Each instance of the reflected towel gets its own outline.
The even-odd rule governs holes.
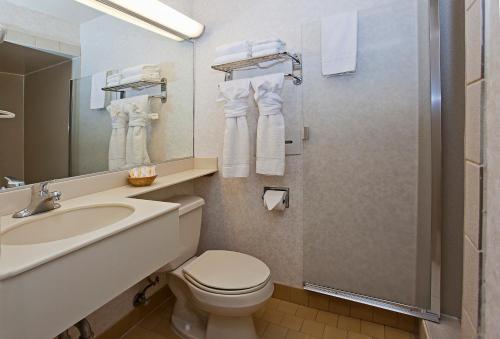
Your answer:
[[[218,46],[215,53],[216,54],[216,58],[225,56],[233,54],[246,53],[250,53],[251,51],[251,43],[247,40],[242,40],[244,41],[240,41]]]
[[[225,126],[223,153],[223,162],[222,175],[224,178],[245,177],[249,177],[249,134],[247,120],[248,102],[250,83],[249,79],[238,80],[230,81],[219,84],[219,95],[216,102],[224,102],[224,111],[226,119]]]
[[[90,105],[90,109],[94,110],[97,109],[103,109],[105,106],[106,97],[106,93],[101,89],[106,86],[106,82],[107,72],[97,73],[92,75]]]
[[[255,99],[258,105],[259,110],[259,114],[257,130],[256,172],[260,174],[269,175],[283,176],[285,171],[285,127],[284,118],[282,112],[282,102],[281,93],[284,83],[284,73],[278,73],[254,78],[250,81],[255,92]]]
[[[112,128],[111,136],[109,144],[108,163],[108,170],[117,170],[125,168],[126,162],[126,134],[128,119],[128,115],[123,110],[123,100],[113,100],[107,109],[111,116]]]
[[[123,78],[144,74],[156,73],[160,74],[160,69],[159,65],[153,64],[142,64],[144,65],[139,65],[128,68],[123,69],[121,72]]]
[[[214,64],[217,65],[234,62],[237,61],[244,60],[251,57],[251,52],[249,51],[250,52],[246,52],[234,54],[218,57],[214,60]]]
[[[286,44],[280,41],[281,42],[271,42],[262,44],[254,45],[252,47],[252,53],[258,52],[263,50],[276,49],[284,50],[286,48]]]
[[[147,132],[146,127],[148,123],[150,107],[149,106],[149,99],[148,94],[127,99],[126,103],[124,105],[124,111],[128,114],[129,120],[126,144],[126,161],[127,167],[132,167],[140,165],[149,164],[150,160],[147,149]]]
[[[150,74],[140,74],[121,79],[120,84],[127,84],[140,81],[159,81],[160,77],[159,73],[152,73]]]

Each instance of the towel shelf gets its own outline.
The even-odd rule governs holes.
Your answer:
[[[232,80],[234,71],[239,71],[262,68],[267,68],[271,66],[262,66],[261,63],[270,62],[274,61],[279,63],[291,60],[293,69],[292,73],[284,75],[287,77],[293,79],[293,83],[296,85],[301,85],[303,80],[302,75],[302,62],[300,54],[291,54],[288,52],[284,52],[280,53],[250,58],[229,63],[214,65],[213,64],[212,69],[224,72],[226,73],[225,81]]]
[[[126,84],[122,84],[114,86],[110,86],[102,88],[103,91],[112,92],[118,92],[122,94],[122,98],[126,90],[130,89],[137,90],[142,90],[148,88],[156,86],[161,86],[161,95],[151,95],[150,98],[157,98],[161,99],[161,102],[164,103],[167,101],[167,82],[166,78],[163,78],[159,81],[141,81],[133,82]]]

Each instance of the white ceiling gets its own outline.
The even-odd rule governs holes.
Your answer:
[[[73,0],[7,0],[15,5],[28,8],[35,11],[41,12],[71,23],[81,24],[104,14],[79,3]]]

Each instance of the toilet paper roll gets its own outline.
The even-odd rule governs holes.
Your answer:
[[[269,211],[273,210],[282,211],[286,208],[284,201],[286,192],[285,191],[269,190],[265,192],[264,197],[264,205]]]

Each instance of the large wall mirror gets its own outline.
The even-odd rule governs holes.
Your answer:
[[[145,164],[154,164],[193,156],[193,44],[188,41],[175,41],[94,10],[73,0],[0,0],[0,190],[20,185],[108,171],[121,170]],[[179,1],[171,5],[181,12],[188,12]]]

